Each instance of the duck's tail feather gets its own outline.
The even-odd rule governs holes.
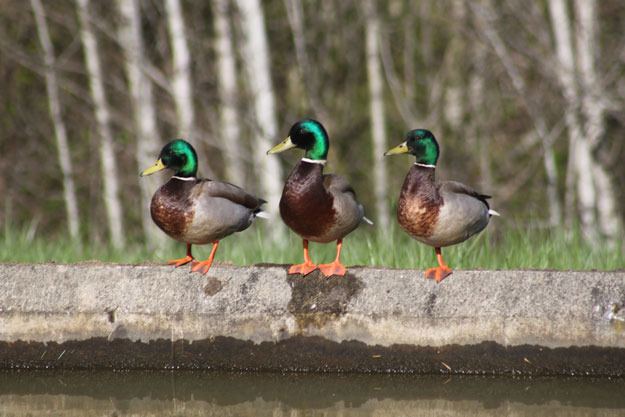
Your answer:
[[[374,225],[374,222],[365,216],[363,216],[362,220],[366,223],[370,225]]]
[[[254,213],[254,217],[255,217],[267,220],[267,219],[271,219],[271,214],[265,211],[258,211]]]
[[[488,213],[491,217],[494,216],[502,216],[498,212],[492,209],[490,209],[489,208]]]

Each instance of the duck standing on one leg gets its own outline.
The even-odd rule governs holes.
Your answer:
[[[200,270],[205,274],[209,271],[219,244],[219,240],[233,233],[247,229],[255,217],[262,217],[261,207],[265,201],[247,193],[242,189],[229,183],[207,179],[197,178],[197,155],[193,147],[187,142],[181,139],[176,139],[167,144],[162,150],[156,163],[142,172],[139,176],[145,176],[169,168],[176,173],[154,193],[151,203],[151,215],[154,222],[169,236],[187,245],[187,254],[185,258],[171,260],[168,263],[178,267],[193,261],[192,272]],[[191,251],[192,244],[214,243],[208,260],[199,262],[195,261]]]
[[[435,168],[439,155],[439,146],[433,134],[426,129],[416,129],[407,133],[405,142],[385,152],[384,156],[407,153],[416,156],[416,161],[406,176],[398,201],[397,216],[400,226],[413,238],[435,248],[437,259],[439,266],[425,270],[426,278],[435,279],[438,283],[453,272],[442,259],[441,247],[453,245],[464,241],[483,230],[487,225],[491,216],[500,214],[490,208],[487,200],[490,196],[481,194],[466,185],[453,181],[435,182]]]
[[[294,124],[291,128],[288,138],[271,149],[266,153],[271,154],[282,152],[295,147],[306,150],[305,157],[294,167],[285,184],[279,206],[282,219],[289,227],[303,238],[304,256],[304,263],[291,266],[288,273],[306,275],[318,268],[325,276],[338,275],[343,276],[346,272],[345,266],[341,264],[340,259],[343,238],[355,229],[363,220],[369,222],[364,216],[363,206],[358,202],[354,191],[344,178],[331,174],[324,175],[323,171],[329,147],[328,134],[321,123],[312,119],[304,119]],[[309,257],[308,241],[326,243],[337,240],[337,249],[335,261],[329,264],[315,265]]]

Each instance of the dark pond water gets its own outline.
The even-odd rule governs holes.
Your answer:
[[[12,372],[0,374],[0,417],[53,416],[287,416],[379,416],[532,416],[625,416],[625,380],[591,379],[452,377],[430,377],[374,375],[306,375],[125,372],[65,372],[61,373]]]

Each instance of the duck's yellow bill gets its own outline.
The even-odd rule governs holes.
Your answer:
[[[384,156],[388,156],[390,155],[408,153],[409,149],[406,142],[404,142],[395,147],[390,149],[384,153]]]
[[[276,145],[268,151],[267,150],[267,154],[273,154],[282,152],[293,148],[297,146],[291,141],[291,140],[290,136],[280,143]]]
[[[155,164],[141,172],[140,175],[141,177],[153,174],[166,168],[161,159],[158,159],[155,163]]]

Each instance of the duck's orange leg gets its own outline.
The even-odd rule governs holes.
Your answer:
[[[169,260],[167,263],[170,265],[172,265],[177,268],[190,262],[194,261],[194,257],[192,256],[191,247],[192,245],[189,243],[187,243],[187,254],[186,256],[182,258]]]
[[[287,274],[300,274],[305,276],[315,270],[318,267],[312,261],[309,256],[308,241],[309,240],[303,239],[304,263],[300,264],[295,264],[290,267]]]
[[[323,275],[327,277],[334,275],[344,276],[346,273],[346,269],[344,265],[340,261],[340,255],[342,247],[342,238],[337,241],[337,247],[336,258],[332,263],[319,265],[319,268]]]
[[[207,260],[198,262],[194,262],[192,267],[191,272],[195,272],[202,269],[201,273],[206,274],[209,270],[213,262],[219,243],[219,241],[214,241],[211,252]]]
[[[442,256],[440,247],[436,247],[435,250],[439,266],[437,267],[430,268],[425,271],[425,277],[429,279],[434,279],[438,283],[439,283],[453,272],[445,263]]]

